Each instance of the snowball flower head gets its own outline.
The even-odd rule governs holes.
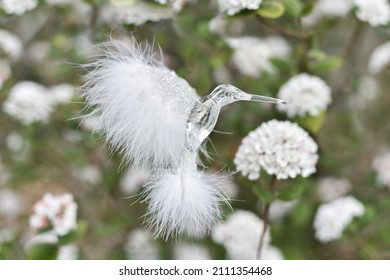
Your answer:
[[[263,221],[250,211],[238,210],[228,217],[226,221],[220,223],[213,229],[212,236],[213,241],[224,246],[230,259],[234,259],[238,260],[243,259],[256,259],[259,241],[264,225]],[[276,256],[274,248],[269,245],[271,237],[268,229],[265,236],[265,245],[262,252],[262,257],[265,259],[277,259],[282,258],[281,255]]]
[[[317,194],[321,200],[321,201],[326,202],[328,202],[345,195],[352,189],[351,183],[347,179],[343,178],[330,177],[327,177],[320,179],[317,188]]]
[[[262,0],[218,0],[219,10],[222,13],[227,13],[228,15],[232,15],[236,14],[241,11],[247,9],[251,10],[255,10],[259,8],[261,3],[262,3]]]
[[[318,146],[305,130],[304,130],[295,123],[284,121],[272,120],[262,124],[256,129],[248,134],[243,140],[235,156],[234,163],[243,176],[247,176],[249,180],[255,180],[259,178],[261,167],[270,175],[274,175],[279,179],[294,178],[299,175],[306,177],[315,172],[318,158],[317,152]]]
[[[3,30],[0,29],[0,48],[13,59],[17,59],[21,56],[23,47],[21,40],[15,35],[7,31]]]
[[[374,169],[377,173],[377,180],[379,184],[387,186],[390,188],[390,152],[379,156],[375,157],[372,163],[373,170]]]
[[[150,236],[150,232],[143,229],[135,229],[129,233],[125,246],[125,250],[128,259],[137,260],[152,260],[159,259],[159,250],[151,235]]]
[[[285,112],[290,117],[294,117],[298,116],[302,117],[306,115],[316,116],[326,109],[331,102],[331,89],[321,78],[303,73],[290,78],[279,90],[278,97],[286,101],[287,105],[282,105],[284,106],[277,105],[277,109],[281,112]]]
[[[339,198],[326,204],[321,205],[317,211],[314,222],[315,235],[316,239],[323,243],[338,239],[342,236],[342,232],[353,219],[354,217],[358,217],[364,215],[364,205],[353,197],[350,196],[346,197]]]
[[[71,194],[65,194],[56,196],[48,193],[34,205],[34,212],[30,219],[30,225],[33,229],[40,230],[48,229],[52,228],[53,233],[59,236],[63,236],[67,234],[76,228],[77,224],[76,220],[77,216],[77,204],[75,203]]]
[[[390,41],[387,42],[377,47],[373,52],[370,57],[368,69],[370,73],[376,74],[380,72],[387,66],[390,64]]]
[[[3,105],[3,110],[9,115],[18,120],[23,124],[28,125],[32,123],[37,122],[47,123],[53,110],[53,106],[52,101],[50,97],[47,92],[46,88],[36,83],[27,81],[23,81],[18,83],[12,88],[8,98]]]
[[[369,0],[371,1],[363,0],[354,0],[354,4],[358,7],[357,15],[358,19],[362,21],[367,22],[372,26],[376,26],[385,25],[390,22],[390,5],[388,0]]]
[[[1,7],[5,10],[6,13],[11,14],[21,15],[25,13],[25,12],[33,9],[37,6],[38,2],[37,0],[0,0]]]
[[[234,49],[234,52],[232,58],[232,62],[237,69],[241,72],[241,74],[255,78],[259,78],[264,71],[273,73],[274,69],[270,61],[271,58],[283,58],[289,55],[291,49],[289,45],[283,38],[274,36],[266,38],[260,38],[248,36],[227,38],[226,41],[230,47]]]

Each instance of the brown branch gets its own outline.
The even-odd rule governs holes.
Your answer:
[[[273,22],[267,20],[258,15],[256,15],[257,20],[269,28],[279,32],[287,36],[302,40],[306,40],[309,38],[309,34],[301,32],[291,31],[293,30],[288,30],[284,28],[283,27],[273,23]]]
[[[257,259],[260,260],[265,241],[266,232],[267,232],[269,225],[269,214],[271,205],[273,201],[269,202],[271,203],[265,203],[262,215],[263,223],[263,227],[262,232],[260,236],[260,239],[259,244],[257,250]],[[273,176],[270,184],[269,188],[274,198],[275,189],[275,185],[277,181],[275,176]]]

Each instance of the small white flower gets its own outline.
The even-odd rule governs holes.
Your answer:
[[[30,219],[30,225],[34,230],[52,228],[53,233],[59,236],[63,236],[69,233],[70,231],[75,229],[77,225],[77,204],[75,203],[71,194],[66,194],[55,196],[49,193],[46,193],[41,200],[37,202],[34,206],[34,212]]]
[[[23,148],[25,144],[24,145],[24,140],[22,136],[19,133],[15,132],[11,132],[13,133],[9,133],[6,138],[6,142],[7,148],[14,152],[20,152]]]
[[[101,181],[102,177],[101,171],[97,166],[91,165],[87,165],[79,169],[75,170],[74,174],[76,178],[85,183],[94,185],[99,183]]]
[[[288,214],[293,209],[297,202],[296,200],[290,201],[275,200],[272,203],[269,210],[269,218],[271,222],[275,222],[280,220]]]
[[[277,109],[282,112],[286,112],[289,117],[304,116],[309,115],[314,116],[318,115],[328,107],[332,100],[331,95],[331,89],[321,78],[303,73],[290,78],[280,89],[278,94],[278,98],[285,100],[287,104],[282,106],[278,104]]]
[[[315,172],[318,158],[317,152],[318,146],[305,130],[301,129],[297,124],[286,121],[282,121],[272,120],[262,124],[256,129],[248,134],[243,140],[235,156],[234,162],[238,170],[250,180],[257,180],[260,176],[260,171],[262,167],[268,174],[273,175],[280,179],[294,178],[299,175],[306,177]]]
[[[33,9],[38,5],[38,1],[36,0],[1,0],[0,2],[1,6],[5,11],[6,13],[11,14],[21,15],[25,13],[25,12]]]
[[[315,235],[316,239],[323,243],[324,243],[341,238],[342,233],[347,226],[353,219],[354,217],[358,217],[364,215],[364,205],[353,197],[349,196],[339,198],[326,204],[321,205],[317,211],[314,222]]]
[[[28,125],[32,123],[37,122],[47,123],[53,110],[53,106],[52,101],[50,97],[47,92],[46,88],[36,83],[27,81],[23,81],[18,83],[12,88],[8,98],[3,105],[3,110],[9,115],[18,120],[25,125]]]
[[[15,35],[5,30],[0,30],[0,48],[8,55],[13,59],[17,59],[21,56],[23,48],[23,45],[20,39]]]
[[[224,246],[230,259],[240,260],[241,259],[251,259],[253,260],[257,258],[257,251],[260,238],[264,225],[261,219],[251,212],[242,210],[238,210],[231,214],[226,221],[220,223],[213,229],[212,236],[213,241]],[[279,259],[280,255],[277,254],[275,248],[271,247],[269,243],[271,238],[268,230],[266,231],[264,247],[262,253],[262,259]]]
[[[324,202],[328,202],[336,199],[345,195],[352,189],[352,185],[351,184],[347,179],[343,178],[330,177],[326,177],[321,179],[320,178],[317,188],[317,193],[319,198]]]
[[[159,249],[151,236],[149,231],[142,229],[135,229],[129,233],[127,241],[125,245],[125,250],[128,259],[137,260],[154,260],[159,259]]]
[[[171,9],[149,4],[141,1],[138,1],[133,3],[125,5],[113,6],[115,5],[110,5],[102,9],[103,14],[102,15],[103,19],[108,22],[112,22],[115,24],[132,24],[138,26],[142,25],[148,21],[157,22],[165,19],[169,19],[173,17],[174,13]]]
[[[173,259],[178,260],[210,260],[211,258],[210,253],[207,247],[202,245],[186,243],[179,243],[181,244],[176,245],[173,250]]]
[[[64,245],[59,248],[59,250],[57,258],[59,260],[77,260],[78,258],[78,252],[79,250],[77,246],[73,244],[68,244],[70,245]]]
[[[22,197],[16,192],[11,189],[5,189],[5,188],[0,190],[0,217],[11,220],[14,219],[20,214],[24,207]]]
[[[372,168],[376,171],[377,175],[377,180],[379,184],[390,187],[390,152],[389,152],[376,157],[374,159],[372,163]]]
[[[67,84],[59,84],[61,85],[54,86],[49,89],[49,93],[53,103],[56,105],[59,104],[69,103],[72,99],[74,95],[75,91],[75,87],[71,85]]]
[[[244,28],[244,24],[242,20],[232,18],[228,18],[220,14],[218,14],[218,15],[211,19],[208,26],[209,26],[209,30],[214,33],[221,35],[229,34],[230,35],[236,35],[241,34]]]
[[[228,15],[232,15],[236,14],[241,11],[247,9],[251,10],[255,10],[259,8],[261,3],[262,3],[262,0],[218,0],[219,10],[222,13],[227,13]]]
[[[226,41],[230,47],[234,49],[234,52],[232,58],[232,62],[241,74],[256,78],[261,77],[262,72],[273,72],[274,69],[270,61],[271,58],[282,58],[287,57],[290,53],[290,46],[283,38],[277,37],[260,38],[247,36],[242,37],[227,38]]]
[[[377,99],[380,92],[380,85],[376,79],[374,77],[370,76],[363,76],[358,82],[357,93],[351,96],[350,95],[349,101],[348,99],[349,104],[353,109],[357,108],[359,109],[363,109],[370,105],[374,101]]]
[[[380,72],[386,68],[389,64],[390,66],[390,41],[387,42],[375,48],[370,57],[368,68],[369,72],[375,74],[379,73]]]
[[[358,9],[357,14],[358,19],[362,21],[367,22],[372,26],[376,26],[385,25],[390,22],[390,5],[388,0],[369,0],[371,1],[363,0],[353,0]]]
[[[315,2],[315,6],[310,14],[302,18],[302,23],[307,26],[311,26],[315,24],[319,20],[324,17],[345,17],[352,8],[353,6],[353,0],[320,0]]]
[[[121,177],[120,181],[119,186],[122,192],[126,195],[131,195],[138,192],[141,188],[143,184],[145,184],[150,176],[150,172],[146,171],[147,170],[140,168],[142,167],[133,167],[125,172],[125,174]]]

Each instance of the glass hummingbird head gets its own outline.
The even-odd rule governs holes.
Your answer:
[[[210,98],[213,99],[219,103],[225,105],[238,101],[253,101],[270,103],[283,104],[287,104],[283,100],[275,98],[265,96],[255,95],[245,92],[238,88],[232,85],[228,84],[223,84],[216,87],[210,95]]]

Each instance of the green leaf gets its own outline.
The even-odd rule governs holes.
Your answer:
[[[287,14],[292,17],[294,18],[298,18],[301,14],[303,9],[303,6],[300,0],[283,0],[283,3]]]
[[[283,59],[275,58],[271,58],[270,61],[276,68],[282,72],[289,72],[295,66],[294,63],[296,63],[292,60]]]
[[[41,243],[43,244],[36,244],[31,246],[27,253],[27,255],[28,259],[33,260],[53,260],[57,259],[58,249],[58,245],[56,244],[47,244]]]
[[[303,6],[302,13],[301,11],[301,16],[305,16],[309,14],[313,11],[314,5],[314,4],[315,3],[311,2]]]
[[[261,4],[259,9],[255,12],[259,15],[265,18],[274,19],[281,17],[284,13],[285,9],[283,4],[279,2],[270,1],[266,1]]]
[[[300,126],[314,134],[317,134],[320,130],[321,129],[324,122],[325,120],[326,114],[323,110],[319,115],[314,116],[310,116],[300,117],[294,118],[294,121],[298,123]]]
[[[87,222],[82,220],[78,222],[77,227],[76,229],[70,232],[64,236],[59,237],[59,244],[64,245],[62,244],[67,244],[78,241],[84,237],[87,231]]]
[[[303,190],[303,186],[300,184],[295,184],[291,186],[288,186],[279,190],[277,194],[277,198],[284,201],[290,201],[295,199],[299,197],[301,194]]]
[[[253,187],[253,190],[256,195],[259,199],[260,200],[265,203],[271,203],[273,200],[273,196],[270,190],[267,189],[263,187],[256,185],[258,186]]]
[[[327,58],[309,63],[309,70],[313,72],[313,73],[317,73],[321,74],[324,73],[328,73],[336,70],[342,66],[343,62],[344,61],[340,58],[336,57],[327,57]]]

